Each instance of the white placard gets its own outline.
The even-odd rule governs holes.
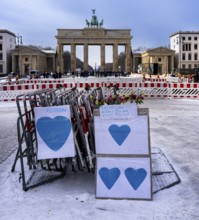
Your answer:
[[[102,119],[98,116],[95,117],[94,120],[95,138],[96,154],[107,154],[112,155],[116,154],[123,155],[136,155],[134,154],[143,155],[149,155],[149,141],[148,120],[148,116],[144,115],[128,119],[124,119],[120,120],[114,119],[108,120]]]
[[[129,104],[113,105],[104,105],[100,107],[100,118],[105,119],[125,119],[129,118],[136,117],[138,116],[137,107],[135,103],[127,103]]]
[[[72,127],[70,113],[70,108],[69,104],[64,106],[42,107],[34,107],[35,116],[36,130],[38,145],[38,156],[37,154],[38,159],[62,158],[69,157],[74,157],[76,153],[75,150],[74,144]]]
[[[97,157],[96,181],[96,198],[113,198],[140,199],[144,199],[151,200],[152,198],[151,174],[150,157],[145,158],[113,157]]]

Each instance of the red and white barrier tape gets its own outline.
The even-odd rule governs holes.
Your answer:
[[[121,94],[128,94],[133,91],[137,93],[143,93],[144,97],[151,98],[164,98],[168,97],[177,98],[198,98],[199,94],[199,83],[177,83],[155,82],[143,82],[139,83],[123,82],[100,82],[88,83],[76,82],[74,83],[45,83],[29,84],[7,85],[0,85],[0,101],[10,101],[8,100],[14,101],[16,96],[20,93],[21,94],[24,92],[40,90],[51,89],[56,89],[61,85],[62,87],[70,89],[76,87],[79,89],[84,89],[89,86],[92,88],[102,87],[103,89],[108,91],[107,87],[112,87],[116,84],[120,89]]]

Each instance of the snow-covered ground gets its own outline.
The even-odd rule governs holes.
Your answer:
[[[16,220],[43,219],[54,220],[69,219],[78,220],[101,219],[150,220],[192,220],[199,219],[199,100],[176,100],[168,99],[154,100],[144,100],[142,107],[149,107],[150,117],[151,146],[160,148],[173,166],[181,180],[181,183],[167,189],[160,191],[154,195],[152,201],[120,200],[104,200],[95,198],[95,175],[91,173],[78,172],[74,173],[70,170],[64,178],[48,184],[24,192],[19,181],[20,166],[18,161],[16,171],[12,174],[11,167],[15,156],[15,152],[3,162],[0,165],[0,220]],[[14,103],[0,103],[0,122],[1,126],[0,139],[0,148],[7,148],[10,143],[10,139],[15,140],[12,136],[17,135],[15,134],[17,111]]]

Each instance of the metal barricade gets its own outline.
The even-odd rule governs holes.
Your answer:
[[[66,94],[62,94],[62,97],[60,97],[60,100],[62,100],[62,104],[68,104],[71,106],[72,120],[74,136],[77,152],[78,159],[79,169],[83,169],[87,167],[88,171],[93,171],[94,167],[93,161],[95,157],[88,140],[88,132],[86,128],[84,117],[82,111],[81,101],[80,100],[82,96],[75,88],[73,92],[73,93]]]
[[[59,159],[37,160],[37,143],[35,123],[34,108],[37,107],[43,107],[48,106],[47,98],[47,94],[51,92],[50,90],[41,90],[43,91],[38,91],[31,93],[22,94],[17,96],[16,100],[19,116],[17,120],[18,145],[18,149],[15,158],[11,171],[14,172],[16,167],[17,160],[19,159],[21,167],[20,179],[22,179],[22,186],[23,190],[27,191],[28,189],[33,188],[39,185],[55,180],[64,176],[65,174],[66,161],[64,157],[64,159]],[[47,175],[46,176],[46,171],[49,171]]]
[[[89,100],[89,96],[79,92],[76,88],[66,89],[61,87],[56,89],[50,89],[32,92],[19,95],[16,98],[16,102],[18,110],[19,116],[17,120],[18,142],[18,148],[12,168],[13,173],[15,170],[17,161],[19,159],[21,167],[20,179],[22,179],[22,188],[26,191],[29,189],[40,185],[55,180],[64,176],[66,172],[66,168],[69,164],[73,170],[77,169],[81,170],[94,171],[95,157],[94,135],[93,128],[93,118],[91,104]],[[74,158],[62,158],[39,160],[37,158],[38,144],[37,142],[34,109],[36,107],[41,107],[58,106],[61,105],[70,105],[71,113],[71,119],[73,131],[74,142],[77,154]],[[87,118],[84,118],[85,114],[82,109],[85,110]]]

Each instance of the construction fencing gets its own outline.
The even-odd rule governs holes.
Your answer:
[[[62,87],[66,89],[76,88],[82,90],[89,86],[89,87],[93,89],[98,88],[102,88],[103,92],[105,96],[109,93],[109,87],[111,87],[116,84],[120,90],[120,93],[124,95],[128,95],[133,92],[138,94],[142,94],[146,98],[199,98],[199,83],[181,83],[161,82],[163,81],[157,82],[128,82],[128,80],[124,81],[106,81],[94,82],[90,81],[86,82],[67,82],[63,81],[57,82],[59,81],[51,82],[47,81],[44,83],[40,80],[32,80],[34,81],[29,81],[24,84],[8,85],[0,85],[0,101],[15,101],[17,96],[22,94],[25,92],[31,92],[39,90],[54,89],[58,89],[56,88]]]

